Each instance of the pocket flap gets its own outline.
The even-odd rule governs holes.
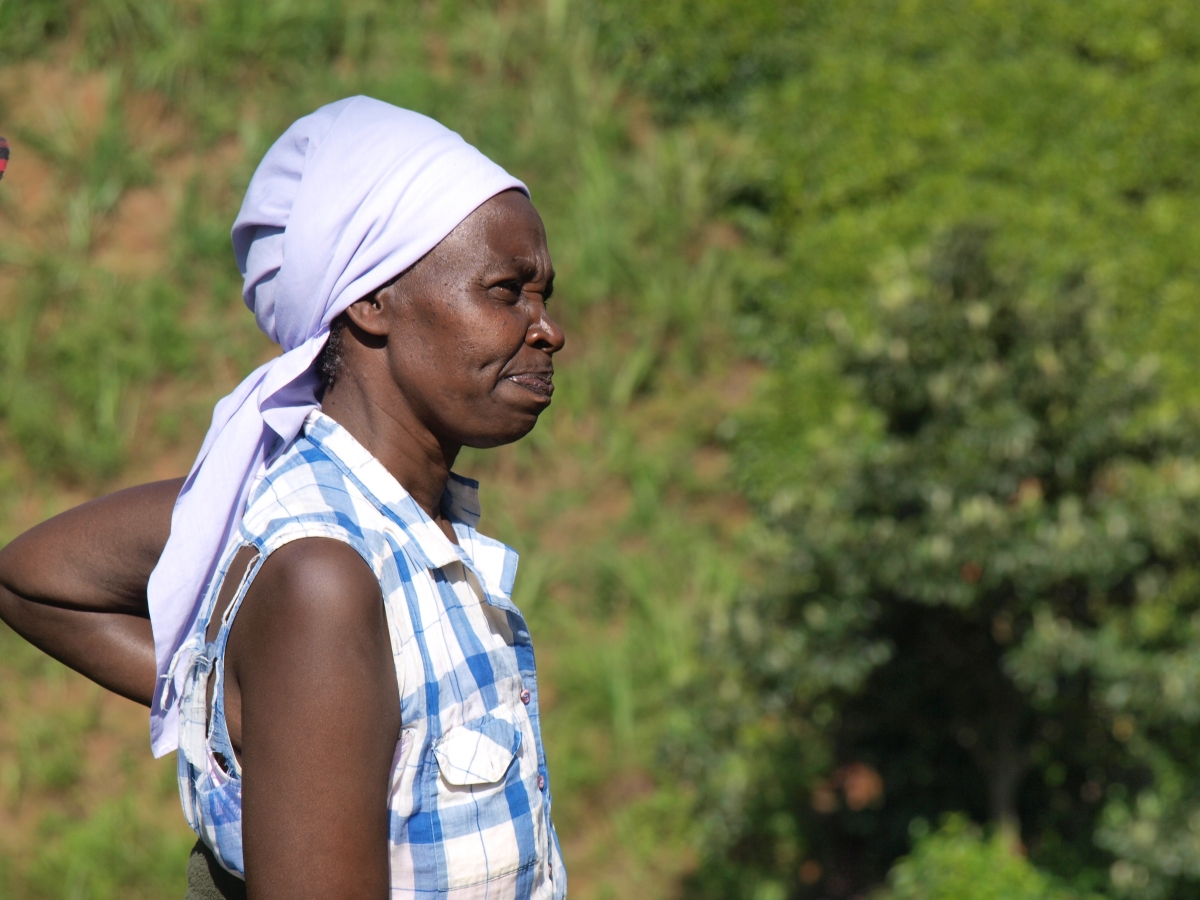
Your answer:
[[[502,779],[510,766],[520,745],[521,733],[514,723],[489,715],[449,729],[435,745],[434,752],[442,776],[447,783],[460,786],[496,783]]]

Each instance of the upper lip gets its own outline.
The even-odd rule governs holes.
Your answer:
[[[509,373],[505,376],[510,378],[524,376],[528,375],[546,379],[552,379],[554,373],[554,369],[538,369],[536,370],[531,370]]]

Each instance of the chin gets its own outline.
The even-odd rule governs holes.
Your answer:
[[[488,449],[516,442],[531,432],[537,423],[541,410],[530,413],[524,413],[507,417],[508,421],[501,423],[493,423],[500,426],[495,427],[484,432],[465,436],[462,441],[463,445],[477,449]]]

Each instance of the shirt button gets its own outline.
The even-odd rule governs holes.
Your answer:
[[[538,779],[538,786],[539,790],[543,790],[545,786],[545,779],[543,775],[539,774]]]
[[[520,694],[520,698],[522,703],[526,705],[530,704],[531,698],[531,692],[527,689],[523,689]]]

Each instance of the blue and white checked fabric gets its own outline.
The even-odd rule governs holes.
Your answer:
[[[196,651],[189,664],[181,705],[179,783],[186,818],[226,869],[243,876],[241,833],[241,773],[229,742],[224,719],[223,656],[229,629],[247,589],[266,557],[284,543],[308,537],[334,538],[353,546],[372,568],[381,584],[400,694],[402,730],[395,754],[388,800],[390,812],[390,879],[392,895],[421,900],[560,900],[566,896],[566,877],[550,814],[551,798],[539,723],[537,682],[528,626],[510,598],[518,554],[475,530],[479,517],[476,483],[453,475],[442,503],[460,544],[454,545],[375,458],[336,422],[316,410],[308,416],[301,436],[274,462],[254,490],[235,545],[230,549],[204,602],[186,652]],[[259,554],[244,577],[213,642],[204,641],[222,579],[238,549],[250,544]],[[206,690],[209,677],[215,677],[211,719],[206,726]]]

